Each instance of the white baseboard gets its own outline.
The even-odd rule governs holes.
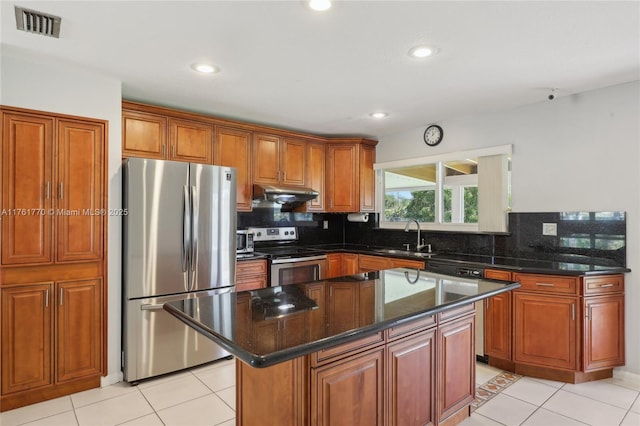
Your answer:
[[[108,374],[107,376],[101,377],[101,387],[105,387],[123,381],[123,375],[122,371],[118,371],[120,372]]]
[[[613,378],[624,382],[628,382],[634,384],[640,384],[640,374],[633,373],[625,370],[617,369],[613,369]]]

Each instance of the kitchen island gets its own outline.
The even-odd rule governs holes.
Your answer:
[[[456,424],[469,415],[469,408],[475,394],[474,302],[518,288],[517,283],[455,277],[413,269],[397,268],[263,290],[223,294],[164,304],[165,310],[221,345],[237,357],[237,425],[335,425]],[[224,312],[218,306],[232,306],[236,311]]]

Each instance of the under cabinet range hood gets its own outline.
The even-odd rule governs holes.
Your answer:
[[[310,188],[300,187],[292,187],[262,184],[254,184],[253,189],[253,200],[261,200],[273,203],[279,204],[283,210],[290,210],[318,197],[318,192]]]

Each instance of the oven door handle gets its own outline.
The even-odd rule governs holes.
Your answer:
[[[272,259],[271,262],[273,264],[283,264],[290,263],[307,262],[311,262],[321,260],[326,260],[327,256],[325,255],[319,255],[317,256],[302,257],[294,258],[282,258]]]

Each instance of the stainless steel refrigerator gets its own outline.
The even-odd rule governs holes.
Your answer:
[[[123,162],[123,206],[126,210],[123,232],[123,346],[122,367],[125,381],[131,382],[187,368],[228,356],[227,352],[163,310],[163,303],[183,300],[187,304],[190,299],[233,290],[235,281],[236,227],[236,173],[235,168],[169,161],[130,158]],[[223,326],[220,318],[233,313],[232,306],[220,305],[209,314]]]

